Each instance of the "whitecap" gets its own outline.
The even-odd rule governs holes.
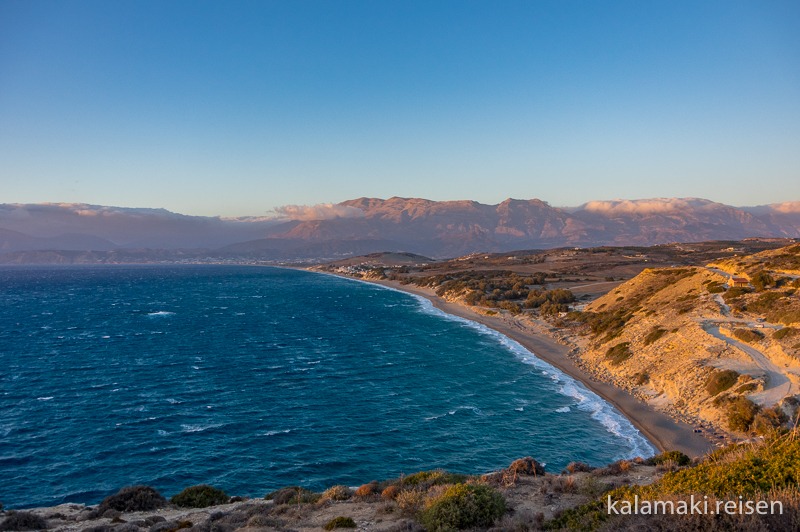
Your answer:
[[[555,412],[562,413],[570,412],[571,410],[569,406],[564,406],[566,407],[559,408],[555,410]]]
[[[292,432],[292,429],[287,429],[285,430],[276,430],[268,431],[259,435],[263,436],[273,436],[279,434],[284,434]]]
[[[522,412],[524,411],[524,407],[518,407],[514,409],[517,411]]]
[[[220,424],[202,425],[186,424],[182,424],[181,427],[183,432],[187,433],[202,432],[209,429],[217,428],[223,425]]]
[[[155,312],[151,312],[147,314],[148,316],[157,317],[162,317],[174,315],[176,313],[169,311],[157,311]]]
[[[51,396],[48,396],[44,397],[37,397],[37,400],[42,401],[49,401],[53,399],[55,397]]]

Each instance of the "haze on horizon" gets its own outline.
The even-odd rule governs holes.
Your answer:
[[[284,206],[334,203],[358,197],[422,197],[434,200],[470,199],[493,205],[508,197],[539,198],[555,206],[576,206],[589,201],[620,198],[701,197],[731,205],[748,206],[800,200],[800,17],[800,3],[789,1],[632,2],[502,2],[447,1],[327,2],[96,1],[5,0],[0,5],[0,203],[74,202],[125,207],[160,207],[189,215],[262,216]]]

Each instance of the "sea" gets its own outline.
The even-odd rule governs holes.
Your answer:
[[[257,497],[284,486],[300,485],[317,491],[338,483],[351,486],[437,468],[477,475],[507,466],[514,459],[531,455],[555,473],[574,460],[600,465],[623,458],[653,455],[653,447],[618,411],[581,385],[508,338],[480,324],[443,313],[422,298],[367,283],[299,270],[257,266],[209,265],[8,266],[0,268],[0,501],[8,508],[47,506],[68,502],[94,504],[126,485],[147,484],[169,497],[188,486],[207,482],[233,495]]]

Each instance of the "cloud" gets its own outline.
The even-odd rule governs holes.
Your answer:
[[[365,216],[364,211],[355,207],[337,204],[325,203],[311,206],[297,205],[287,205],[275,208],[275,212],[279,217],[302,221],[327,220],[339,218],[359,218]]]
[[[768,205],[768,207],[773,211],[786,214],[800,213],[800,201],[789,201],[791,202],[786,202]]]
[[[603,214],[656,214],[673,213],[679,211],[707,209],[720,205],[710,201],[696,198],[653,198],[655,199],[598,201],[588,202],[581,207],[582,210]]]

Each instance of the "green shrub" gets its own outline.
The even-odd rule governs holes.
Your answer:
[[[679,451],[666,451],[646,460],[646,465],[657,465],[669,462],[673,462],[679,466],[686,466],[691,463],[691,459],[683,453]]]
[[[732,387],[737,382],[739,375],[736,371],[730,370],[722,370],[720,371],[714,371],[707,379],[705,388],[709,395],[714,396]]]
[[[613,365],[617,365],[630,358],[632,354],[629,348],[630,344],[629,342],[623,342],[608,349],[605,356],[611,363]]]
[[[652,331],[645,336],[644,341],[645,346],[649,345],[655,342],[663,336],[667,331],[656,326]]]
[[[2,522],[0,522],[0,530],[5,531],[40,530],[48,529],[47,521],[42,517],[31,512],[19,511],[10,511]]]
[[[728,401],[726,412],[727,422],[730,429],[736,431],[745,432],[749,431],[759,410],[758,406],[748,399],[740,396],[732,399]]]
[[[755,330],[749,329],[738,328],[733,330],[733,334],[736,338],[745,342],[757,342],[763,339],[764,337],[763,333]]]
[[[121,512],[148,511],[155,510],[164,507],[167,503],[166,499],[162,496],[152,487],[141,485],[124,487],[115,494],[107,497],[101,502],[96,512],[101,515],[107,510],[112,509]]]
[[[441,531],[458,530],[476,527],[489,527],[506,512],[505,499],[498,491],[488,486],[479,484],[456,484],[448,488],[440,495],[429,501],[426,508],[420,513],[420,521],[430,532]]]
[[[224,504],[226,504],[230,501],[230,497],[223,491],[208,485],[203,484],[186,488],[171,498],[170,501],[177,506],[187,508],[202,508]]]
[[[287,504],[292,504],[313,503],[320,499],[320,495],[308,489],[296,486],[279,489],[264,496],[268,500],[273,500],[274,504],[278,505]]]
[[[788,420],[788,417],[778,405],[774,407],[760,411],[755,415],[752,426],[753,430],[757,433],[763,435],[769,435],[780,429]]]
[[[431,471],[423,471],[404,477],[401,482],[402,485],[415,486],[426,488],[436,485],[451,484],[460,483],[466,481],[469,477],[465,475],[451,473],[443,470],[433,470]]]
[[[750,282],[758,292],[765,290],[768,287],[775,285],[775,281],[773,277],[766,272],[762,270],[757,273],[751,277]]]
[[[356,528],[357,525],[353,519],[349,517],[338,516],[330,520],[324,527],[325,530],[333,530],[337,528]]]

